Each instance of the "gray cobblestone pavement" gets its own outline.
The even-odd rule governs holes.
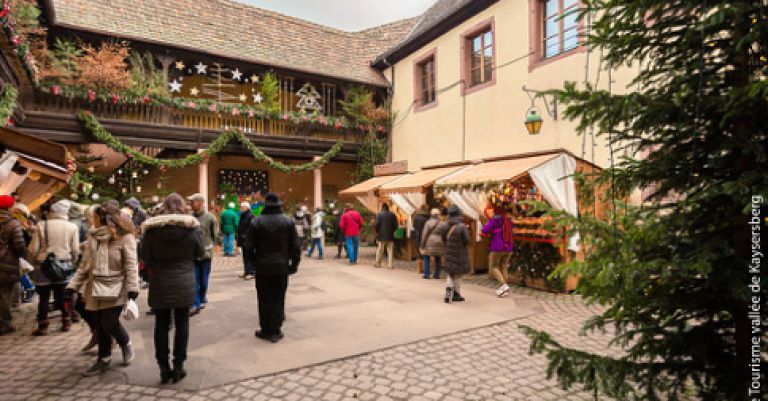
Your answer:
[[[94,356],[80,354],[79,350],[88,339],[87,329],[81,324],[74,325],[72,332],[66,334],[53,331],[52,335],[40,338],[30,336],[34,326],[34,304],[26,305],[14,315],[19,332],[0,338],[0,400],[191,400],[266,400],[307,401],[400,400],[427,401],[494,400],[591,400],[595,398],[583,392],[561,390],[554,381],[545,379],[546,357],[528,355],[529,341],[518,328],[519,323],[548,331],[564,344],[598,352],[606,352],[607,337],[601,336],[580,337],[576,335],[583,320],[600,311],[597,307],[587,306],[577,296],[559,295],[519,288],[514,288],[510,296],[519,304],[535,312],[532,316],[520,320],[487,326],[376,351],[363,355],[236,382],[194,392],[169,388],[114,383],[122,374],[117,366],[108,372],[109,378],[82,378],[74,367],[86,365]],[[214,270],[235,272],[241,270],[239,258],[216,258]],[[469,280],[472,284],[493,288],[493,283],[484,276],[476,276]],[[364,268],[371,255],[371,249],[363,248],[360,268]],[[413,263],[398,262],[397,268],[416,270]]]

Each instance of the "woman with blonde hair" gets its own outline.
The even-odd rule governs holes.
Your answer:
[[[89,231],[89,238],[85,245],[83,259],[75,275],[66,288],[69,296],[82,290],[86,310],[91,314],[98,338],[98,358],[90,368],[83,372],[83,376],[94,376],[107,371],[111,363],[112,339],[121,347],[124,365],[130,364],[134,356],[130,338],[126,330],[120,322],[120,315],[126,302],[137,298],[139,294],[138,271],[136,240],[132,221],[126,218],[115,205],[108,203],[95,208],[93,224]]]

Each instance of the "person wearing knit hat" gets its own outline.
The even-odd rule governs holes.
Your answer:
[[[0,197],[0,240],[2,244],[0,251],[0,336],[14,332],[15,328],[11,325],[11,308],[14,290],[21,278],[19,259],[26,257],[26,250],[21,223],[11,215],[9,209],[13,207],[15,201],[13,197],[5,195]]]
[[[445,303],[465,301],[465,299],[460,293],[462,277],[471,272],[469,253],[467,247],[470,243],[471,238],[469,232],[468,226],[464,223],[464,219],[460,210],[457,206],[453,205],[447,209],[448,219],[447,224],[443,225],[441,229],[442,238],[445,244],[444,270],[447,274],[446,290],[444,301]]]
[[[221,212],[219,225],[220,227],[223,239],[223,250],[225,256],[235,256],[234,250],[235,238],[238,227],[238,223],[239,217],[236,211],[234,210],[236,206],[234,202],[230,202],[225,209]]]
[[[245,252],[247,239],[247,232],[249,227],[254,218],[250,203],[246,202],[242,202],[240,205],[240,212],[237,230],[237,244],[241,251],[244,267],[243,274],[238,277],[247,280],[253,278],[253,266],[252,259],[249,254],[250,253]]]
[[[37,269],[31,273],[31,277],[35,284],[39,296],[37,317],[38,327],[33,334],[39,336],[47,336],[49,323],[48,318],[50,296],[53,294],[56,307],[61,310],[61,331],[69,331],[71,326],[71,300],[65,299],[65,288],[70,278],[54,281],[40,270],[44,260],[51,254],[64,266],[73,266],[78,259],[80,252],[79,229],[75,224],[69,222],[70,200],[63,199],[44,206],[43,220],[37,226],[36,233],[33,237],[29,249],[30,258]]]

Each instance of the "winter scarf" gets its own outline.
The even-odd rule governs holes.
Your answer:
[[[112,234],[107,226],[101,226],[96,228],[91,228],[90,233],[92,239],[89,244],[91,256],[93,257],[92,262],[93,273],[97,276],[106,276],[110,275],[109,262],[109,243],[112,238]]]

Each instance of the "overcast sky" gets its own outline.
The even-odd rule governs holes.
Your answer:
[[[368,28],[401,19],[412,17],[420,14],[435,2],[435,0],[235,0],[240,2],[286,14],[325,25],[349,31],[355,31]]]

